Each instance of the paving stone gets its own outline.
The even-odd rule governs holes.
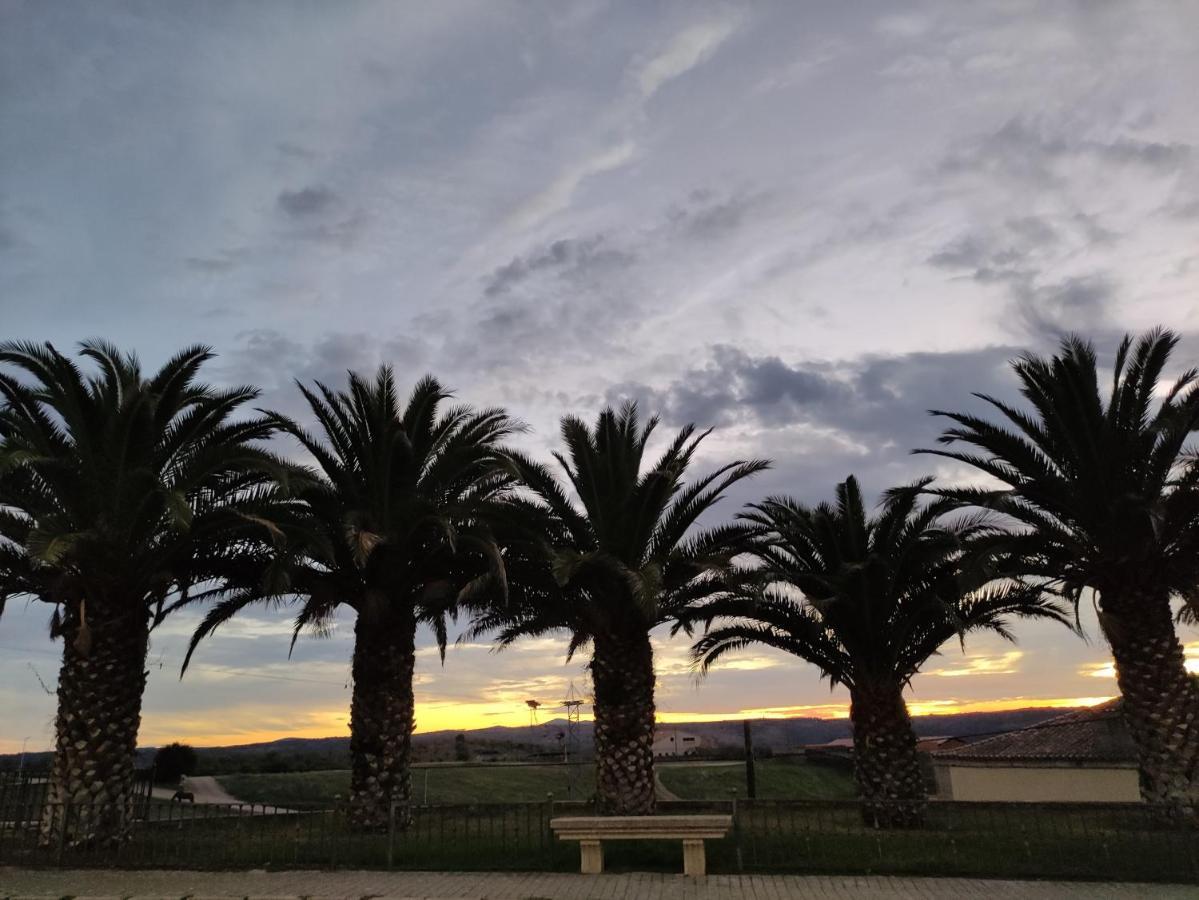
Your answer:
[[[1194,886],[1063,882],[1020,882],[973,879],[942,879],[776,875],[713,875],[703,879],[663,873],[626,873],[591,876],[562,873],[500,873],[333,871],[240,872],[81,870],[26,870],[0,867],[0,898],[12,900],[61,900],[65,895],[90,900],[330,900],[404,900],[438,898],[461,900],[528,900],[533,897],[572,900],[780,900],[850,898],[866,900],[984,900],[1016,896],[1033,900],[1117,900],[1124,897],[1152,900],[1194,900],[1199,895]]]

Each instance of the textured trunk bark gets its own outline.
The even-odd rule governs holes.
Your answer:
[[[356,623],[353,668],[354,683],[351,710],[351,749],[352,761],[350,819],[352,827],[364,830],[384,829],[388,825],[391,802],[396,802],[396,825],[403,827],[410,821],[411,783],[410,762],[414,712],[413,690],[415,621],[410,612],[369,615],[360,612]]]
[[[866,825],[885,828],[917,827],[922,824],[926,805],[926,795],[916,747],[916,740],[899,684],[857,685],[851,692],[851,717],[853,726],[855,775],[863,804],[863,818]]]
[[[148,620],[140,603],[127,606],[94,600],[83,602],[82,627],[79,610],[70,610],[63,633],[64,649],[57,690],[56,747],[46,804],[41,818],[41,838],[44,843],[71,846],[103,846],[117,843],[128,837],[135,814],[134,760],[146,674],[145,664],[148,642]]]
[[[1174,814],[1195,818],[1199,802],[1199,688],[1186,671],[1183,648],[1175,632],[1169,602],[1166,597],[1122,596],[1102,598],[1101,624],[1113,654],[1124,719],[1138,751],[1142,798],[1147,802],[1169,808]]]
[[[629,636],[596,638],[591,666],[594,691],[597,809],[604,815],[651,815],[655,808],[655,791],[653,761],[653,741],[655,718],[654,689],[655,680],[652,649],[647,633]]]

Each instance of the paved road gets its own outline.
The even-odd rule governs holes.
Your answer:
[[[238,872],[27,870],[0,867],[0,900],[32,898],[39,900],[134,897],[158,900],[237,898],[288,900],[303,898],[407,898],[481,900],[593,900],[790,900],[813,898],[844,900],[984,900],[1018,898],[1037,900],[1114,900],[1121,897],[1154,900],[1195,900],[1195,886],[866,877],[730,875],[693,879],[678,875],[636,873],[589,876],[556,873],[326,872]]]

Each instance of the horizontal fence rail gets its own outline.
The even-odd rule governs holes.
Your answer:
[[[573,871],[579,867],[578,847],[555,840],[548,823],[553,816],[589,814],[592,808],[581,802],[415,806],[396,814],[391,825],[373,832],[352,829],[345,808],[299,809],[260,804],[196,804],[138,800],[120,842],[104,844],[87,840],[86,826],[113,811],[88,804],[53,806],[31,785],[5,791],[0,784],[0,864],[28,866],[163,868],[360,868]],[[733,814],[734,826],[726,839],[707,841],[708,869],[714,873],[756,872],[902,874],[1139,880],[1199,883],[1199,829],[1196,815],[1167,817],[1141,804],[1055,804],[930,802],[919,827],[889,829],[869,825],[858,802],[740,800],[725,802],[660,802],[660,813],[720,812]],[[680,842],[613,841],[605,849],[607,869],[681,871],[682,853]]]

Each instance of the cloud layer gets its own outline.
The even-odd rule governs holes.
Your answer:
[[[965,473],[908,452],[937,436],[928,408],[976,408],[972,390],[1013,398],[1006,362],[1025,349],[1044,351],[1065,331],[1086,333],[1110,351],[1119,332],[1165,322],[1185,333],[1187,362],[1199,362],[1199,192],[1199,10],[1183,3],[1013,3],[679,4],[448,2],[417,7],[365,0],[336,4],[6,3],[0,13],[0,321],[5,336],[71,343],[100,334],[158,363],[183,343],[210,341],[221,354],[209,377],[261,385],[264,404],[302,415],[293,378],[339,383],[345,371],[392,363],[406,382],[432,370],[468,401],[505,404],[533,426],[527,448],[547,452],[562,413],[594,414],[603,403],[636,397],[672,424],[717,426],[704,448],[704,467],[737,456],[771,456],[777,467],[723,507],[775,490],[819,500],[851,471],[873,492],[926,473],[959,480]],[[156,637],[146,735],[248,733],[262,723],[279,732],[336,729],[345,708],[346,638],[306,643],[296,662],[285,661],[285,623],[264,617],[211,643],[209,664],[254,673],[254,703],[229,673],[174,680],[186,621]],[[1099,681],[1078,671],[1107,663],[1104,650],[1049,629],[1028,629],[1018,651],[981,641],[915,684],[915,700],[935,705],[1096,696]],[[549,644],[493,656],[478,646],[422,668],[421,720],[492,721],[519,694],[557,695],[578,672]],[[668,716],[841,707],[809,669],[785,658],[743,661],[697,686],[683,664],[683,646],[663,639],[662,711]],[[7,726],[0,744],[46,743],[52,707],[29,666],[52,683],[57,648],[44,638],[45,611],[13,604],[0,624],[0,697]]]

